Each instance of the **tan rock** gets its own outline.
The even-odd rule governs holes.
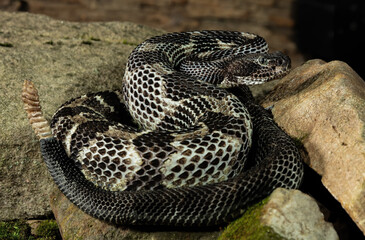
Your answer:
[[[323,184],[341,204],[361,230],[365,233],[365,131],[364,127],[365,117],[365,82],[345,63],[338,61],[326,63],[319,60],[312,60],[295,69],[280,82],[264,102],[264,107],[274,105],[273,112],[275,121],[291,136],[300,140],[304,145],[309,157],[306,161],[308,165],[321,175]]]

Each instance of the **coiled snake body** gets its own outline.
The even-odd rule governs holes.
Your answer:
[[[277,187],[297,188],[301,182],[303,171],[300,155],[290,138],[276,125],[267,111],[256,104],[246,84],[255,84],[267,81],[285,74],[290,66],[290,59],[280,52],[269,53],[265,40],[255,34],[221,31],[199,31],[167,34],[149,39],[138,46],[129,57],[121,90],[88,94],[69,101],[62,105],[54,115],[51,123],[52,133],[41,112],[37,92],[30,81],[26,81],[23,90],[23,99],[30,121],[40,140],[42,154],[50,172],[57,185],[67,198],[85,212],[97,218],[118,224],[139,225],[167,225],[184,226],[217,225],[237,217],[249,204],[266,196]],[[135,122],[128,122],[129,113]]]

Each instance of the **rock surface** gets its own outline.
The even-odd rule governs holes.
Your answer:
[[[91,217],[83,212],[73,204],[57,189],[51,194],[51,206],[59,226],[61,235],[64,240],[70,239],[86,239],[90,240],[115,239],[121,240],[126,239],[155,239],[168,240],[172,239],[177,240],[210,240],[217,239],[220,233],[217,229],[208,231],[203,231],[199,229],[192,231],[186,229],[176,230],[167,230],[163,228],[153,227],[142,227],[129,228],[121,226],[115,226]]]
[[[1,26],[0,33],[0,128],[0,220],[6,220],[22,218],[35,218],[52,214],[49,203],[49,194],[55,186],[40,156],[39,149],[39,143],[28,124],[20,96],[24,79],[32,79],[38,87],[45,115],[49,119],[58,107],[67,100],[85,93],[119,88],[128,55],[135,46],[147,38],[162,32],[131,23],[95,23],[85,24],[57,21],[44,16],[28,14],[15,14],[0,12],[0,19]]]
[[[276,189],[266,200],[252,207],[239,219],[232,223],[222,233],[217,230],[206,232],[189,232],[188,230],[166,231],[147,231],[142,227],[133,229],[129,228],[117,227],[91,217],[84,213],[68,200],[59,190],[55,190],[51,196],[51,206],[58,222],[63,239],[72,239],[76,238],[87,239],[175,239],[218,239],[222,240],[229,239],[246,239],[248,236],[263,240],[278,239],[304,239],[302,240],[319,239],[334,240],[339,238],[331,223],[325,222],[322,214],[314,199],[303,193],[297,190]]]
[[[264,102],[264,107],[275,105],[272,111],[276,122],[290,135],[302,142],[308,154],[307,164],[322,176],[322,181],[324,185],[338,201],[365,234],[365,122],[365,82],[345,63],[338,61],[326,63],[320,60],[312,60],[293,70],[287,76],[283,78],[272,93],[267,96]]]
[[[239,219],[230,224],[220,237],[219,240],[232,239],[258,239],[262,240],[279,239],[314,240],[318,239],[335,240],[339,238],[331,223],[325,222],[323,215],[319,210],[318,206],[313,198],[297,190],[289,190],[278,188],[266,199],[252,207]]]
[[[263,214],[262,221],[263,225],[271,227],[274,231],[288,239],[306,240],[315,239],[324,239],[328,240],[333,239],[339,239],[333,227],[330,223],[324,221],[324,217],[314,199],[307,195],[297,190],[276,189],[270,196],[269,200],[263,208]]]
[[[261,35],[267,39],[272,50],[279,50],[284,52],[291,56],[293,66],[297,66],[303,62],[304,57],[299,53],[296,45],[292,37],[295,33],[295,17],[294,13],[297,7],[294,0],[279,1],[269,0],[261,0],[257,1],[247,0],[227,0],[223,1],[215,0],[200,0],[196,1],[178,0],[161,0],[157,1],[151,0],[112,0],[95,1],[75,0],[28,0],[24,1],[2,0],[0,3],[0,9],[8,11],[28,11],[33,13],[44,14],[57,19],[80,22],[86,21],[90,22],[99,21],[129,21],[157,28],[161,28],[170,32],[195,30],[198,29],[221,29],[253,32]]]

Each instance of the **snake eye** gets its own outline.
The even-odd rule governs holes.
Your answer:
[[[262,56],[261,55],[258,59],[259,64],[263,65],[267,65],[268,61],[268,59]]]

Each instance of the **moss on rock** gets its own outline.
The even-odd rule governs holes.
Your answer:
[[[41,237],[42,239],[53,240],[57,239],[58,235],[59,237],[59,232],[57,222],[54,220],[43,220],[36,229],[36,233],[37,237]]]
[[[30,239],[31,229],[29,225],[23,220],[18,220],[20,221],[11,221],[7,222],[3,221],[0,222],[0,239],[3,240],[17,240]]]
[[[267,226],[262,225],[260,219],[261,219],[263,206],[268,202],[269,197],[260,202],[248,208],[245,212],[242,217],[236,220],[227,226],[227,227],[220,236],[218,240],[232,240],[241,239],[254,240],[258,239],[263,240],[277,240],[286,239],[278,234],[271,228]]]
[[[54,240],[61,239],[59,232],[58,226],[55,220],[40,220],[40,222],[36,229],[34,234],[32,228],[25,220],[19,220],[15,221],[0,221],[0,240]]]

